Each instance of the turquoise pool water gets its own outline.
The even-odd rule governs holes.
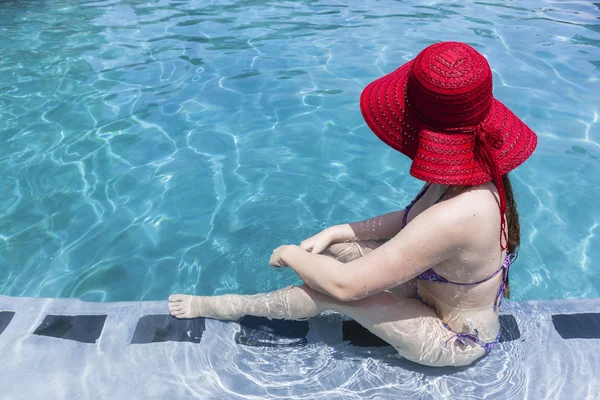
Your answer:
[[[523,232],[521,255],[510,276],[514,300],[600,296],[600,135],[598,95],[600,91],[600,5],[588,2],[516,1],[377,2],[337,1],[121,1],[3,1],[0,21],[0,293],[16,296],[74,297],[94,301],[164,299],[170,292],[219,293],[264,291],[299,282],[294,272],[267,267],[270,251],[282,243],[295,243],[329,225],[361,219],[400,208],[413,196],[420,183],[408,175],[409,160],[387,148],[366,128],[358,108],[359,93],[368,82],[396,68],[431,42],[454,39],[470,43],[487,56],[494,70],[495,94],[538,133],[540,141],[536,154],[514,174]]]

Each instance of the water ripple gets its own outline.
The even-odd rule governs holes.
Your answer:
[[[37,2],[31,1],[4,1],[0,21],[0,55],[0,207],[0,293],[27,296],[66,296],[98,301],[164,299],[171,291],[193,291],[204,294],[265,291],[298,282],[297,275],[265,266],[271,250],[283,243],[294,243],[324,227],[398,209],[413,195],[419,184],[407,175],[409,161],[383,145],[367,130],[358,108],[359,93],[368,82],[413,57],[424,46],[439,40],[463,40],[483,52],[493,67],[496,95],[540,134],[540,145],[532,158],[514,174],[524,234],[521,253],[510,280],[515,299],[598,296],[598,219],[600,132],[596,94],[600,84],[600,7],[589,2],[531,1],[406,2],[382,1],[377,8],[357,2],[214,2],[161,0],[153,2],[109,0]],[[574,279],[579,273],[587,278],[583,283]]]

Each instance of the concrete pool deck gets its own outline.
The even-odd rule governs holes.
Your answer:
[[[202,319],[182,321],[167,316],[167,301],[106,303],[90,303],[72,299],[47,299],[0,296],[0,396],[3,400],[22,399],[203,399],[298,398],[309,399],[388,398],[435,399],[448,397],[502,399],[596,399],[600,390],[600,299],[505,302],[502,309],[503,318],[502,343],[476,364],[465,368],[433,368],[421,366],[399,358],[394,351],[364,329],[334,313],[319,316],[308,321],[275,321],[246,317],[239,323]]]

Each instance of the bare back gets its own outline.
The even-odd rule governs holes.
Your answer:
[[[498,197],[495,186],[491,183],[455,190],[443,185],[432,185],[423,196],[411,209],[407,217],[409,223],[425,210],[431,207],[444,207],[448,213],[463,213],[467,211],[472,218],[463,218],[461,230],[461,247],[454,256],[431,267],[436,273],[453,282],[470,283],[480,281],[490,276],[500,268],[506,254],[500,247],[500,215],[498,211]],[[465,286],[418,280],[418,292],[422,299],[436,308],[440,318],[454,329],[459,331],[469,328],[477,328],[483,338],[495,338],[498,328],[498,319],[494,308],[499,286],[502,280],[502,273],[493,278],[480,284]]]

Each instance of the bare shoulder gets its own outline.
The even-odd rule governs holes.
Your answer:
[[[450,224],[453,231],[462,233],[468,237],[473,237],[479,242],[485,237],[490,237],[491,233],[495,232],[499,229],[500,223],[499,202],[497,190],[492,182],[491,182],[467,188],[460,191],[457,195],[453,196],[437,205],[441,214],[445,216],[447,224]],[[497,240],[494,235],[494,240]]]
[[[397,241],[398,246],[407,246],[413,249],[424,245],[430,249],[436,246],[448,253],[447,249],[452,249],[451,253],[462,252],[461,249],[470,248],[474,250],[486,249],[493,243],[499,239],[497,233],[500,225],[500,216],[496,190],[494,185],[490,183],[467,188],[451,193],[449,197],[426,209],[415,217],[397,236],[402,239]]]

